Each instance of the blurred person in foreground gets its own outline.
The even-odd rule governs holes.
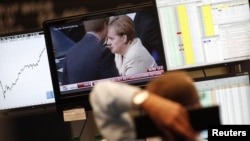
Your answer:
[[[108,81],[101,81],[96,84],[90,94],[90,102],[93,109],[94,117],[101,134],[109,141],[136,141],[136,136],[135,127],[130,111],[132,111],[139,108],[146,112],[164,134],[168,141],[175,141],[175,134],[177,133],[187,140],[190,141],[198,140],[197,137],[198,133],[194,131],[189,122],[189,119],[186,107],[200,107],[198,92],[197,92],[192,79],[187,73],[180,71],[174,71],[172,72],[168,72],[161,76],[149,82],[145,89],[123,83]]]

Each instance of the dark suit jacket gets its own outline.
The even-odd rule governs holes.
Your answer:
[[[164,64],[164,57],[162,53],[164,52],[163,49],[163,45],[161,39],[161,35],[159,27],[158,27],[159,25],[157,17],[157,15],[153,14],[156,12],[152,11],[143,11],[141,12],[137,12],[134,19],[135,28],[137,37],[138,37],[141,39],[142,43],[154,58],[157,63],[159,66]]]
[[[91,34],[86,34],[83,38],[83,39],[78,42],[67,52],[66,56],[65,65],[63,71],[63,80],[62,84],[66,84],[82,82],[101,79],[118,76],[118,72],[115,65],[114,60],[114,56],[110,51],[110,50],[102,45],[98,39],[98,38]]]

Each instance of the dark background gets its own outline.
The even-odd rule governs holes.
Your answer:
[[[42,28],[42,23],[46,20],[64,17],[75,15],[83,14],[89,12],[117,7],[123,5],[130,4],[134,4],[151,1],[152,0],[21,0],[23,1],[17,0],[0,0],[0,34],[23,31],[25,30],[29,30]]]

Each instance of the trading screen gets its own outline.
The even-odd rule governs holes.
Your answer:
[[[210,65],[222,64],[250,59],[250,13],[248,0],[156,0],[163,41],[166,59],[167,70],[185,69],[198,67],[202,67]]]
[[[5,36],[0,36],[0,64],[1,68],[0,79],[0,110],[4,110],[20,108],[31,107],[41,105],[54,103],[55,102],[50,73],[45,43],[44,35],[42,31],[35,31],[33,32],[21,33]]]

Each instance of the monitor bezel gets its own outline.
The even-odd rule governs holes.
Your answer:
[[[0,113],[6,116],[15,116],[30,115],[25,111],[35,111],[31,113],[33,114],[39,112],[46,112],[46,109],[53,109],[55,106],[55,102],[53,102],[49,103],[38,104],[22,106],[17,107],[2,109],[0,109]],[[12,32],[1,34],[0,33],[0,38],[8,37],[13,36],[32,33],[36,33],[43,34],[44,36],[44,32],[42,28],[35,28],[33,29],[25,30]],[[46,50],[45,52],[47,53]],[[13,114],[16,113],[18,114]],[[45,39],[45,37],[43,38]],[[45,40],[44,41],[45,44]],[[52,88],[53,90],[53,87]]]
[[[175,71],[179,70],[190,71],[194,71],[207,69],[211,68],[224,67],[236,65],[238,65],[250,60],[250,56],[249,56],[246,58],[238,59],[230,61],[223,61],[211,63],[206,63],[199,65],[200,64],[196,65],[198,64],[187,66],[189,65],[175,67],[170,69],[168,66],[169,66],[168,59],[170,59],[165,56],[166,65],[167,69],[167,71]],[[159,13],[156,0],[153,0],[154,6],[155,4],[157,11],[158,16],[159,14]],[[250,0],[248,0],[249,10],[250,8]],[[164,48],[166,52],[167,50],[168,52],[168,49]],[[159,15],[158,18],[159,20]],[[161,24],[160,27],[161,29]],[[162,34],[161,36],[163,37]]]
[[[221,74],[214,75],[201,77],[193,78],[194,82],[206,81],[220,79],[235,77],[240,76],[248,76],[249,78],[249,83],[250,81],[250,72],[248,71],[244,71],[242,72],[232,72]]]
[[[56,63],[52,60],[55,59],[55,54],[53,53],[51,37],[50,32],[49,30],[50,26],[54,26],[62,24],[66,24],[70,22],[80,21],[94,19],[92,18],[99,17],[97,18],[105,17],[109,17],[115,15],[131,13],[133,13],[139,10],[144,8],[150,8],[154,9],[156,15],[157,13],[156,8],[152,1],[147,3],[143,3],[134,5],[129,5],[121,7],[116,7],[116,8],[97,11],[93,11],[85,14],[72,16],[56,19],[48,20],[43,22],[43,28],[46,36],[45,37],[49,60],[49,62],[52,78],[52,82],[54,89],[56,104],[58,112],[62,113],[64,110],[69,109],[81,107],[85,108],[85,110],[91,110],[91,106],[89,102],[89,92],[91,91],[92,87],[91,88],[87,88],[83,91],[77,91],[70,95],[66,94],[62,95],[60,90],[59,81],[56,68]],[[141,87],[143,87],[151,80],[155,78],[156,77],[151,77],[153,78],[147,78],[137,81],[128,81],[124,82],[127,83]],[[164,72],[167,70],[166,65],[164,61]],[[157,18],[158,26],[160,31],[159,21]]]

